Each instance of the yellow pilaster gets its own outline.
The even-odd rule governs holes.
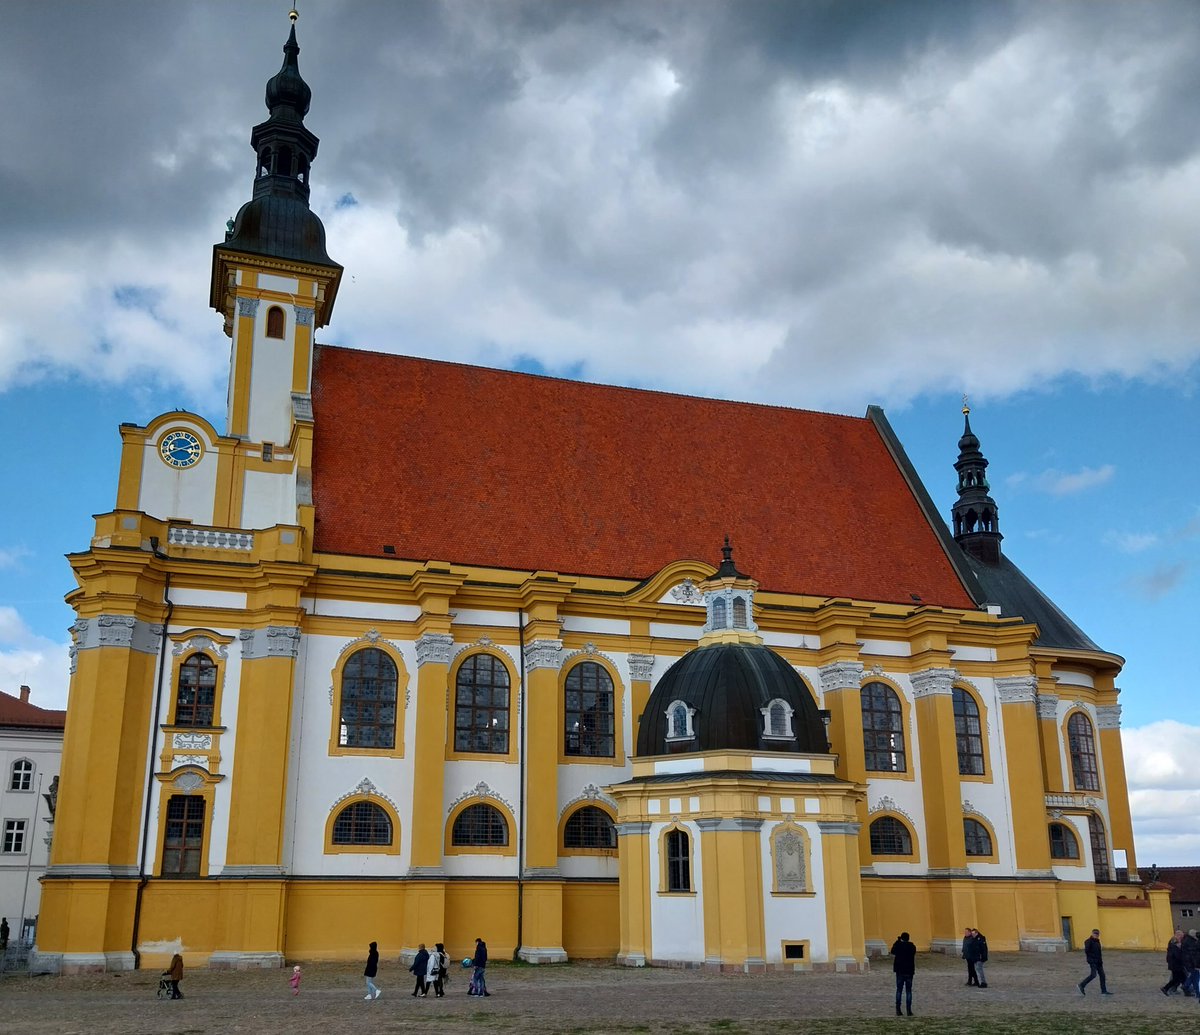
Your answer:
[[[704,893],[705,962],[725,968],[738,967],[751,971],[765,968],[765,925],[759,838],[762,821],[758,819],[699,819]]]
[[[230,407],[228,423],[228,435],[244,438],[248,433],[249,411],[254,342],[255,320],[259,301],[257,297],[239,296],[236,301],[233,331],[233,362]]]
[[[1037,682],[1037,710],[1039,726],[1039,737],[1045,788],[1046,793],[1061,793],[1065,792],[1063,753],[1056,708],[1057,704],[1057,684],[1052,672],[1050,661],[1042,660],[1035,663]]]
[[[829,961],[838,972],[854,972],[866,967],[866,950],[858,848],[859,828],[857,823],[823,822],[819,824],[821,836]]]
[[[1099,746],[1103,766],[1104,790],[1108,806],[1112,849],[1125,849],[1128,871],[1132,876],[1137,870],[1128,792],[1120,730],[1120,717],[1121,707],[1116,701],[1116,688],[1108,688],[1101,691],[1096,709]]]
[[[952,698],[953,672],[950,668],[929,668],[912,674],[914,692],[917,732],[920,749],[927,857],[930,870],[965,870],[966,864],[957,750]],[[935,938],[954,933],[934,930]]]
[[[1051,865],[1046,827],[1045,790],[1041,765],[1030,765],[1030,746],[1039,742],[1040,734],[1036,700],[1037,679],[1032,675],[1001,678],[996,680],[997,693],[1000,700],[1016,862],[1018,870],[1048,873]],[[1039,935],[1051,935],[1054,931],[1038,931]]]
[[[858,660],[837,660],[824,665],[819,669],[823,704],[830,713],[829,737],[832,751],[837,757],[836,773],[839,778],[858,784],[866,784],[866,778],[860,688],[864,666]],[[858,857],[860,865],[866,866],[871,864],[869,841],[865,833],[860,839]],[[867,803],[860,799],[855,805],[859,824],[866,824]]]
[[[620,947],[617,961],[630,966],[644,966],[652,956],[650,895],[651,891],[649,834],[652,824],[643,820],[623,820],[618,823],[619,854]],[[619,806],[619,814],[631,811],[623,797]]]

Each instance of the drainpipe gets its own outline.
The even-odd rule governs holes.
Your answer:
[[[135,970],[140,969],[141,960],[138,945],[143,896],[148,880],[146,873],[146,858],[151,802],[154,785],[154,751],[157,747],[169,627],[173,606],[169,596],[171,574],[169,570],[165,572],[163,598],[165,608],[160,641],[158,675],[152,726],[151,751],[147,767],[147,778],[143,811],[143,825],[139,858],[138,881],[135,898],[131,940],[131,948]],[[158,537],[150,537],[150,543],[155,559],[166,560],[168,556],[160,550]]]
[[[519,770],[518,840],[517,909],[517,930],[516,945],[513,956],[514,961],[518,959],[523,943],[523,877],[525,862],[525,817],[526,795],[525,779],[527,738],[526,715],[526,673],[525,650],[525,629],[523,611],[519,609],[518,616],[520,692],[519,707],[519,733],[520,747]]]

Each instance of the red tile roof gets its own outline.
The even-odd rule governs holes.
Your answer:
[[[65,727],[66,711],[44,709],[22,701],[16,697],[0,690],[0,726],[9,727],[30,727],[63,729]]]
[[[1157,882],[1172,886],[1172,891],[1170,896],[1171,902],[1200,903],[1200,867],[1160,867],[1157,872]]]
[[[643,579],[681,558],[718,562],[723,535],[731,535],[738,568],[756,578],[764,590],[909,603],[914,593],[925,603],[970,608],[974,605],[875,425],[868,419],[606,386],[323,345],[318,350],[314,370],[316,550],[329,553],[379,556],[391,544],[397,557],[506,568]]]

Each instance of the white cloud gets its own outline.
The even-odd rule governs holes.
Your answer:
[[[1120,532],[1111,530],[1104,535],[1104,541],[1124,553],[1133,554],[1142,552],[1156,545],[1159,541],[1159,536],[1155,533],[1140,533]]]
[[[1200,856],[1200,795],[1194,761],[1200,738],[1200,728],[1173,720],[1163,720],[1141,727],[1126,727],[1121,732],[1139,868],[1145,870],[1151,865],[1192,865]]]
[[[1113,464],[1106,464],[1097,468],[1084,467],[1075,472],[1063,472],[1053,469],[1047,469],[1034,478],[1033,482],[1040,490],[1052,495],[1061,496],[1075,494],[1109,482],[1117,470]]]
[[[43,708],[61,709],[66,707],[69,678],[69,643],[59,643],[31,631],[15,608],[0,605],[0,689],[15,695],[22,684],[31,687],[31,702]]]
[[[17,567],[24,558],[31,556],[31,551],[21,546],[14,547],[0,547],[0,569],[11,568]]]

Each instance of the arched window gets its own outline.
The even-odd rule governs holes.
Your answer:
[[[285,338],[285,315],[283,309],[278,306],[271,306],[267,312],[266,329],[266,336],[270,338],[281,339]]]
[[[870,846],[872,855],[913,856],[913,847],[911,834],[903,823],[892,817],[884,816],[872,822],[869,829]]]
[[[1111,878],[1106,836],[1103,823],[1095,813],[1088,813],[1088,819],[1090,844],[1092,857],[1094,878],[1097,883],[1107,883]]]
[[[385,810],[379,805],[369,801],[356,801],[346,806],[337,816],[334,822],[332,834],[332,844],[339,845],[385,846],[392,844],[392,823]]]
[[[792,721],[794,710],[787,702],[781,699],[774,699],[760,710],[764,720],[763,737],[777,739],[794,739]]]
[[[1074,833],[1067,825],[1060,823],[1049,824],[1050,852],[1052,859],[1069,860],[1078,860],[1080,856],[1079,843]]]
[[[583,806],[575,811],[567,818],[564,828],[564,848],[611,850],[617,848],[616,829],[610,816],[603,810],[595,806]]]
[[[693,710],[684,701],[675,701],[668,706],[667,713],[668,725],[667,740],[680,740],[693,738],[694,734],[692,723]]]
[[[690,869],[690,837],[684,830],[675,829],[668,832],[666,836],[667,888],[668,892],[691,892]]]
[[[963,822],[965,849],[967,857],[990,857],[993,853],[992,841],[988,830],[982,823],[970,818],[964,818]]]
[[[468,657],[459,668],[456,679],[455,734],[455,751],[505,754],[508,750],[509,730],[509,693],[510,681],[507,668],[499,658],[489,653],[478,653]]]
[[[175,711],[175,725],[186,726],[211,727],[213,723],[217,670],[215,663],[204,654],[196,653],[187,658],[180,666]]]
[[[723,629],[727,627],[727,610],[725,598],[717,598],[713,600],[712,609],[712,625],[713,629]]]
[[[341,683],[339,744],[346,747],[376,749],[393,749],[395,744],[396,707],[398,679],[397,666],[384,650],[372,647],[358,650],[348,658],[342,670]]]
[[[199,877],[201,873],[205,811],[205,799],[198,795],[173,795],[168,799],[162,858],[162,876]]]
[[[906,760],[902,707],[898,696],[892,688],[880,682],[870,682],[861,689],[861,701],[865,762],[867,771],[886,772],[906,772]]]
[[[455,819],[452,829],[451,842],[453,846],[476,847],[487,847],[506,846],[508,842],[508,828],[504,816],[491,805],[481,803],[469,806],[461,811]]]
[[[982,736],[982,726],[978,704],[970,693],[955,686],[953,690],[953,709],[955,721],[959,773],[963,775],[984,775],[984,762]]]
[[[576,665],[568,672],[565,682],[565,755],[614,757],[614,689],[612,679],[603,666],[594,662],[583,662]]]
[[[33,762],[27,759],[19,759],[12,764],[9,790],[14,791],[28,791],[32,789],[33,784],[34,766]]]
[[[1092,722],[1084,713],[1076,711],[1068,721],[1068,743],[1075,789],[1080,790],[1099,790],[1098,770]]]
[[[739,596],[734,598],[732,602],[732,622],[733,628],[740,629],[744,629],[748,627],[748,619],[747,604],[744,598]]]

